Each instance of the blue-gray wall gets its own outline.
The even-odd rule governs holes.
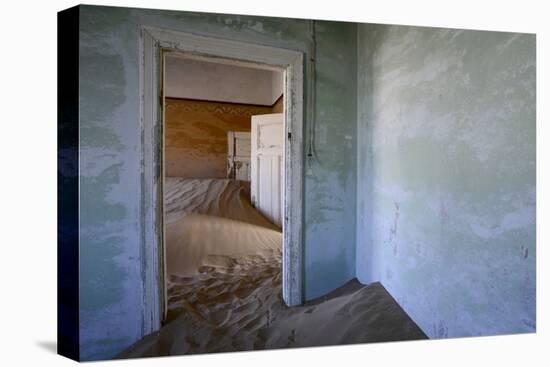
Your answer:
[[[309,21],[304,20],[223,15],[102,7],[80,6],[80,283],[81,359],[86,360],[109,358],[141,337],[142,324],[141,315],[142,293],[139,215],[140,185],[140,154],[139,28],[143,25],[165,28],[301,51],[306,54],[305,60],[316,58],[315,108],[316,128],[316,159],[309,161],[305,173],[305,255],[305,296],[309,299],[334,289],[355,276],[355,189],[356,181],[355,140],[357,124],[356,91],[356,24],[318,21],[316,27],[317,48],[313,56]],[[304,130],[308,131],[313,117],[308,108]],[[310,68],[307,64],[305,89],[308,93]]]
[[[535,37],[530,35],[316,21],[316,53],[313,48],[310,22],[306,20],[83,6],[80,10],[80,322],[81,359],[108,359],[140,338],[142,295],[139,214],[140,187],[139,64],[139,27],[145,25],[304,51],[306,66],[305,92],[316,101],[312,112],[306,103],[304,155],[309,151],[309,130],[315,120],[313,158],[305,156],[304,249],[304,289],[307,300],[322,295],[356,276],[364,283],[380,281],[431,338],[533,331],[535,327]],[[314,58],[317,68],[311,70],[309,60]]]
[[[358,25],[358,95],[357,276],[363,282],[380,281],[430,338],[532,332],[535,328],[535,35],[376,25]]]

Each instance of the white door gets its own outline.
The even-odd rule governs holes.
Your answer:
[[[276,114],[269,114],[252,116],[251,141],[251,200],[254,206],[275,224],[281,226],[283,209],[284,166],[283,160],[284,142],[284,117],[282,113]]]
[[[238,180],[250,181],[251,138],[251,133],[247,132],[238,132],[228,131],[228,144],[227,167],[227,177]]]

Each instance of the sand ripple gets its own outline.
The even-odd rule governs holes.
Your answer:
[[[119,358],[138,357],[314,346],[427,338],[379,283],[364,286],[353,280],[323,298],[309,302],[304,306],[289,308],[284,304],[281,294],[281,232],[249,204],[246,188],[236,180],[195,180],[171,178],[166,181],[166,195],[168,224],[166,228],[169,309],[166,323],[159,332],[147,336],[120,354]]]

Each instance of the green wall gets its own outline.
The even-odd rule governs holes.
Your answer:
[[[524,34],[376,25],[358,25],[358,95],[357,276],[363,282],[380,281],[430,338],[533,332],[535,327],[535,35]]]
[[[305,131],[316,117],[316,159],[307,161],[305,176],[304,231],[305,294],[308,299],[324,294],[355,276],[355,163],[356,107],[356,24],[318,21],[316,27],[317,48],[314,55],[310,22],[305,20],[104,7],[80,6],[80,286],[81,356],[83,360],[105,359],[111,357],[140,338],[142,331],[141,309],[142,305],[140,235],[140,160],[141,148],[139,76],[139,30],[142,25],[151,26],[301,51],[305,53],[305,60],[316,59],[315,86],[316,107],[313,114],[306,108]],[[309,93],[311,68],[306,63],[305,91]]]

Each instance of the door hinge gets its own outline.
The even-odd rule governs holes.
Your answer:
[[[288,140],[291,140],[291,132],[288,132]]]

